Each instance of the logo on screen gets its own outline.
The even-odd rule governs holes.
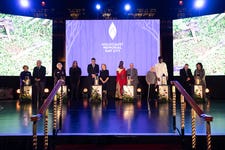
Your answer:
[[[117,31],[116,27],[113,22],[112,22],[109,28],[108,33],[109,31],[109,36],[110,36],[113,41],[116,36],[117,32]]]

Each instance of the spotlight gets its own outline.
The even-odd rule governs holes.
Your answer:
[[[101,5],[100,4],[96,4],[96,6],[95,6],[97,10],[100,10],[101,9]]]
[[[211,91],[207,88],[205,90],[206,95],[207,94]]]
[[[26,8],[29,7],[29,1],[27,0],[20,0],[20,4],[21,6]]]
[[[195,8],[202,8],[204,6],[205,2],[205,0],[196,0],[194,4]]]
[[[88,98],[88,88],[84,88],[82,93],[83,97],[84,98]]]
[[[179,5],[182,6],[183,4],[183,0],[179,0]]]
[[[49,89],[47,88],[45,88],[44,91],[44,93],[49,93]]]
[[[139,93],[141,93],[142,89],[141,91],[141,88],[138,88],[137,91]]]
[[[87,87],[86,89],[85,87],[83,90],[83,93],[87,93],[88,91]]]
[[[22,93],[21,92],[20,89],[17,89],[16,92],[18,94]]]
[[[130,11],[131,7],[131,5],[129,4],[125,4],[124,8],[126,12],[127,11]]]
[[[41,5],[43,8],[46,4],[46,2],[44,1],[43,2],[42,0]]]

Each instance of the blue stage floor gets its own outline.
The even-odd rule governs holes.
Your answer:
[[[112,99],[104,102],[101,104],[91,104],[86,100],[74,101],[69,104],[64,104],[63,109],[62,129],[59,133],[59,135],[178,135],[178,132],[174,132],[172,124],[172,110],[171,103],[162,103],[152,102],[148,103],[147,100],[143,99],[134,103],[121,103],[123,102]],[[14,100],[7,100],[3,101],[0,101],[0,135],[32,135],[32,123],[29,119],[34,112],[34,108],[33,111],[31,104],[19,104],[19,102]],[[204,110],[208,114],[212,115],[215,118],[211,124],[211,129],[212,135],[225,135],[225,121],[224,117],[225,113],[225,100],[210,100],[208,104],[199,104],[200,108]],[[187,104],[185,115],[185,134],[190,136],[191,130],[191,111]],[[205,122],[197,116],[197,135],[205,135]],[[49,133],[52,134],[52,109],[49,110]],[[43,121],[38,122],[38,134],[43,134]],[[180,129],[180,109],[177,109],[177,128]]]

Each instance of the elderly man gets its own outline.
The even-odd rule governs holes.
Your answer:
[[[34,97],[38,102],[39,100],[40,104],[43,103],[44,93],[44,91],[46,79],[45,74],[46,76],[46,69],[43,65],[42,67],[42,63],[41,60],[37,60],[36,67],[34,67],[33,71],[34,87],[34,96],[36,97]]]
[[[127,69],[127,77],[130,78],[131,84],[132,85],[134,86],[134,98],[136,98],[137,94],[137,86],[139,81],[138,80],[138,72],[136,68],[134,68],[134,64],[132,63],[130,63],[130,67],[131,68]]]

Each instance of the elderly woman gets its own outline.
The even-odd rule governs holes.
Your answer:
[[[64,69],[62,64],[59,62],[58,64],[57,62],[56,68],[54,72],[54,84],[56,84],[59,79],[63,79],[65,82],[66,76],[65,69]]]
[[[24,65],[23,68],[23,70],[20,74],[20,86],[29,85],[30,85],[31,76],[31,72],[28,71],[29,67],[26,65]]]

